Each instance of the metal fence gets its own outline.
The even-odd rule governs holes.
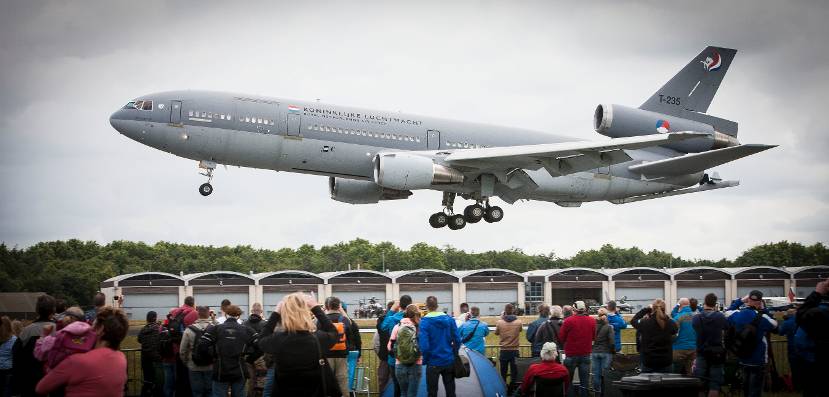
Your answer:
[[[376,373],[379,359],[372,349],[366,347],[362,352],[355,374],[354,386],[358,396],[366,396],[379,395]],[[124,349],[123,351],[127,357],[128,375],[126,390],[128,396],[139,396],[141,391],[142,379],[140,359],[140,349]],[[774,337],[771,343],[771,348],[775,361],[778,373],[782,375],[789,374],[789,368],[787,352],[787,346],[785,338]],[[487,345],[485,349],[486,356],[493,359],[496,363],[500,350],[499,345]],[[627,342],[622,344],[622,354],[637,354],[635,343]],[[531,357],[531,345],[519,345],[519,351],[520,357]],[[788,395],[786,394],[772,394],[767,395]]]

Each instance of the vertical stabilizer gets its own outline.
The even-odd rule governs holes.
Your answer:
[[[693,112],[706,113],[736,53],[736,49],[709,46],[693,59],[680,71],[645,102],[640,109],[682,117],[682,113],[688,111]]]

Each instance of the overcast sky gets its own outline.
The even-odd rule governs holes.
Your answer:
[[[563,257],[607,243],[668,251],[690,258],[733,258],[757,243],[785,240],[810,243],[829,240],[829,171],[826,107],[829,84],[829,6],[824,2],[768,2],[688,3],[665,9],[661,2],[636,3],[466,2],[277,2],[254,5],[207,1],[57,2],[19,0],[0,3],[0,242],[25,247],[40,241],[76,238],[104,243],[119,239],[272,248],[332,244],[361,237],[373,242],[390,241],[404,248],[421,241],[440,246],[449,245],[475,252],[516,247],[531,253],[554,253]],[[741,142],[776,144],[780,147],[716,168],[724,179],[740,179],[740,187],[618,206],[604,202],[584,204],[581,208],[563,208],[545,202],[504,203],[505,219],[497,224],[476,223],[460,231],[432,230],[426,219],[440,208],[440,192],[420,191],[408,200],[359,207],[330,200],[326,178],[236,167],[216,169],[213,195],[204,199],[196,189],[205,180],[197,172],[196,163],[139,144],[115,132],[107,122],[110,114],[129,100],[147,93],[177,89],[208,89],[304,99],[541,130],[586,139],[606,139],[592,130],[592,113],[598,102],[638,106],[708,44],[740,50],[708,113],[740,122]]]

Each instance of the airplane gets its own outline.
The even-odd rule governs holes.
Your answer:
[[[594,131],[610,139],[587,141],[530,130],[298,100],[242,94],[188,90],[163,92],[139,96],[112,114],[109,121],[115,130],[135,141],[197,162],[207,180],[198,189],[203,197],[213,193],[212,178],[217,164],[328,176],[331,199],[352,204],[372,204],[380,201],[406,199],[419,189],[443,191],[442,210],[428,217],[431,227],[458,230],[470,223],[502,221],[505,212],[489,201],[496,196],[510,205],[520,200],[549,201],[563,207],[579,207],[583,202],[605,201],[621,204],[737,186],[739,181],[721,179],[717,173],[706,173],[710,168],[770,149],[777,145],[742,144],[737,140],[738,123],[706,114],[737,50],[709,45],[638,108],[600,103],[594,111]],[[456,197],[472,201],[460,214],[455,212]]]

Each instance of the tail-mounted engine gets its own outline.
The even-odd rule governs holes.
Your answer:
[[[594,113],[594,127],[597,133],[614,138],[683,131],[700,132],[709,134],[709,136],[673,143],[665,146],[682,152],[693,153],[740,145],[735,137],[716,131],[712,125],[679,117],[613,104],[599,104]]]

